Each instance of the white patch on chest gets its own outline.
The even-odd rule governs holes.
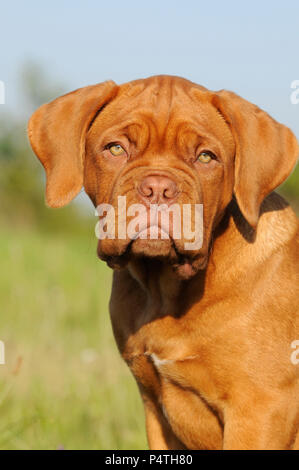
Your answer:
[[[161,366],[169,364],[173,364],[173,363],[187,360],[191,360],[199,357],[195,355],[193,356],[188,356],[183,358],[171,359],[162,359],[158,357],[155,353],[148,353],[144,353],[151,358],[155,366],[159,369]]]
[[[151,353],[150,356],[155,366],[158,368],[166,364],[170,364],[176,361],[165,359],[160,359],[155,353]]]

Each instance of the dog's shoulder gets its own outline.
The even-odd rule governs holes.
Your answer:
[[[299,238],[299,220],[291,206],[282,196],[275,192],[273,192],[266,197],[261,205],[258,226],[255,230],[250,226],[243,216],[235,200],[232,201],[228,208],[229,222],[229,226],[237,231],[241,235],[244,240],[245,244],[252,244],[256,248],[260,245],[268,244],[268,249],[281,246]]]
[[[257,239],[264,243],[267,242],[275,246],[285,245],[291,243],[299,243],[299,220],[291,206],[282,196],[277,193],[273,192],[264,200],[261,206],[260,217],[257,233]]]
[[[298,270],[299,243],[299,221],[294,211],[289,204],[283,197],[273,191],[262,203],[257,227],[255,231],[244,218],[238,206],[237,202],[233,200],[228,207],[227,212],[217,231],[214,243],[213,252],[214,264],[216,263],[221,270],[227,269],[236,273],[246,273],[257,270],[263,271],[266,262],[271,260],[278,259],[288,264],[288,270]],[[232,258],[234,255],[234,262]]]

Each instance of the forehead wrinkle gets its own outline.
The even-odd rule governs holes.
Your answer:
[[[193,140],[192,135],[200,144],[200,141],[207,141],[214,142],[222,147],[226,147],[231,150],[234,148],[234,140],[230,129],[227,123],[218,114],[216,109],[207,103],[200,103],[195,110],[193,106],[193,112],[187,120],[182,117],[182,113],[180,113],[180,117],[175,120],[169,128],[168,139],[170,140],[175,138],[176,136],[178,145],[182,143],[188,134]]]
[[[125,128],[127,135],[129,140],[135,144],[139,151],[144,152],[150,144],[151,138],[151,127],[146,120],[138,120],[138,122],[133,122],[128,124]]]
[[[131,142],[135,145],[139,152],[144,152],[151,143],[158,140],[154,137],[158,134],[157,133],[156,125],[154,121],[148,113],[141,114],[139,111],[138,114],[136,114],[126,121],[120,124],[118,123],[106,129],[104,135],[108,135],[115,136],[115,138],[120,135],[124,136]]]
[[[172,77],[158,76],[149,85],[145,86],[136,94],[130,96],[130,105],[126,102],[126,107],[132,109],[138,109],[138,110],[142,116],[147,116],[156,128],[157,135],[162,137],[166,130],[172,115],[175,108],[183,107],[188,102],[192,101],[188,93],[182,87],[181,82],[177,83]],[[120,96],[119,103],[121,106],[121,97]]]
[[[199,130],[193,127],[195,126],[191,123],[181,122],[176,127],[175,136],[174,134],[175,140],[175,144],[178,149],[180,153],[184,153],[187,149],[194,148],[200,139]]]
[[[168,87],[168,92],[166,95],[163,89],[156,93],[159,95],[160,110],[153,110],[153,121],[156,125],[157,133],[160,139],[161,143],[166,143],[168,140],[171,133],[177,132],[176,126],[177,126],[176,122],[182,116],[189,114],[188,109],[194,109],[196,106],[196,111],[197,115],[194,121],[199,123],[201,127],[203,123],[208,123],[208,111],[207,106],[204,102],[202,107],[197,105],[199,104],[194,102],[194,97],[177,83],[173,83],[173,87]],[[182,124],[179,124],[179,127],[189,125],[191,130],[192,122],[187,123],[183,118]],[[198,129],[193,125],[192,133],[198,134]]]
[[[221,136],[219,133],[217,127],[208,125],[208,122],[201,122],[196,118],[192,121],[188,121],[181,118],[173,121],[168,127],[164,142],[164,149],[175,149],[177,153],[182,155],[187,154],[193,154],[198,146],[203,144],[208,145],[212,145],[215,150],[223,150],[223,146],[230,145],[231,143],[231,136],[229,130],[225,129],[221,129]]]

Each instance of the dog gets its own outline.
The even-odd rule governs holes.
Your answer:
[[[158,235],[155,239],[147,237],[153,225],[148,221],[131,239],[128,235],[102,238],[98,242],[98,256],[114,270],[110,310],[112,325],[119,351],[136,379],[144,405],[149,449],[299,449],[299,364],[291,360],[299,333],[299,269],[298,265],[299,247],[298,219],[286,201],[273,191],[289,176],[297,161],[298,143],[293,133],[262,110],[234,93],[223,90],[214,92],[182,78],[162,75],[134,81],[119,86],[110,81],[79,89],[40,107],[30,118],[28,130],[31,146],[46,170],[46,203],[53,208],[68,204],[83,187],[95,206],[109,204],[117,212],[118,197],[126,197],[127,205],[142,204],[148,216],[151,205],[202,206],[202,242],[196,249],[186,249],[187,236],[174,239],[169,228],[168,237],[162,237],[161,216],[155,228]]]

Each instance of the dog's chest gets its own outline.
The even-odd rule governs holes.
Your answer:
[[[131,300],[129,309],[120,311],[120,303],[112,301],[110,305],[112,322],[117,342],[123,356],[130,368],[145,395],[155,402],[177,437],[182,441],[187,448],[221,448],[222,442],[221,407],[221,400],[222,390],[217,387],[217,377],[212,373],[215,359],[215,343],[214,338],[204,336],[207,328],[211,331],[210,325],[199,325],[199,315],[194,309],[178,315],[177,305],[170,302],[143,302],[142,294],[138,297],[136,288],[133,295],[130,291]],[[159,310],[161,304],[165,306],[164,311]]]

